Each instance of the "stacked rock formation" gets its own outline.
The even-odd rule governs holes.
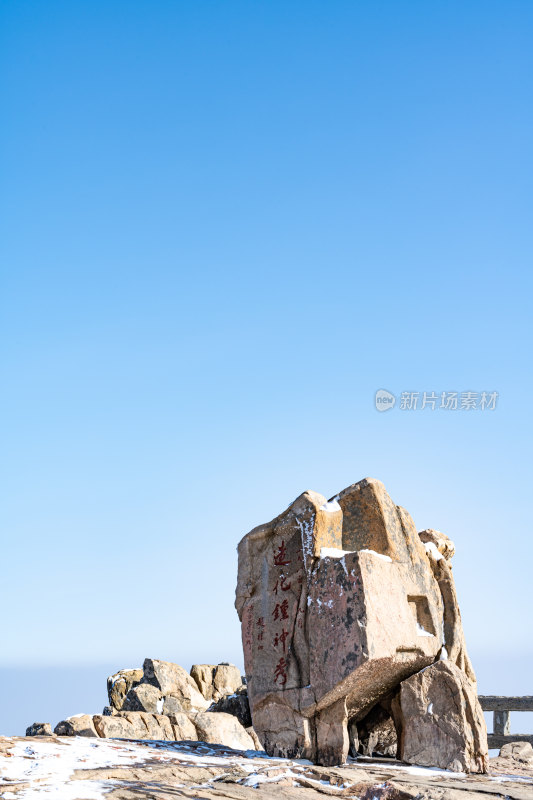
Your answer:
[[[53,731],[58,736],[80,736],[137,740],[142,739],[181,741],[202,741],[207,743],[224,745],[241,750],[262,748],[252,728],[246,688],[238,667],[226,663],[215,665],[193,665],[190,675],[183,667],[173,663],[154,659],[145,659],[142,669],[122,670],[108,678],[107,685],[109,704],[100,715],[79,714],[60,721]],[[25,731],[28,736],[51,735],[51,726],[46,723],[35,723]]]
[[[313,491],[305,492],[271,522],[255,528],[240,541],[236,607],[241,621],[245,666],[254,729],[269,755],[308,758],[324,766],[345,763],[349,747],[393,754],[410,763],[481,773],[487,765],[486,726],[477,698],[474,672],[468,659],[450,563],[454,545],[443,534],[428,530],[419,535],[409,514],[392,501],[381,482],[367,478],[345,489],[330,501]]]

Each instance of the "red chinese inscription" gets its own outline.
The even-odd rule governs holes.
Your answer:
[[[279,619],[284,620],[289,620],[288,609],[288,601],[286,598],[281,604],[277,603],[272,614],[275,621]]]
[[[287,679],[287,664],[286,660],[283,656],[279,661],[275,669],[274,678],[274,682],[278,682],[282,686],[286,685]]]
[[[283,628],[281,634],[276,634],[274,640],[274,646],[277,647],[280,643],[283,648],[283,652],[286,653],[286,641],[289,635],[287,631]]]
[[[288,591],[291,587],[291,583],[286,583],[285,575],[281,575],[277,581],[274,587],[274,592],[277,596],[278,592],[278,587],[282,591]]]
[[[285,566],[290,564],[290,560],[287,557],[286,548],[284,540],[283,540],[274,555],[274,565],[279,566]]]

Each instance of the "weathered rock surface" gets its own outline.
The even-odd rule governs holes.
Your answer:
[[[252,726],[252,721],[246,686],[242,686],[232,694],[222,696],[218,701],[209,708],[209,712],[219,712],[228,713],[234,715],[245,728]]]
[[[396,507],[379,481],[367,479],[347,488],[331,501],[314,492],[305,492],[278,518],[251,531],[239,544],[239,573],[235,604],[241,621],[248,690],[254,727],[267,752],[273,755],[308,757],[320,764],[343,763],[348,751],[347,721],[363,718],[374,705],[404,679],[433,663],[442,647],[442,596],[424,547],[406,510]]]
[[[174,738],[177,742],[184,741],[197,741],[198,737],[197,730],[193,721],[187,714],[180,712],[170,716]],[[224,744],[224,741],[220,741],[219,744]]]
[[[448,660],[456,664],[460,669],[464,671],[472,683],[476,685],[476,676],[467,653],[466,645],[452,569],[451,560],[455,551],[454,543],[443,533],[428,528],[418,534],[424,544],[434,575],[440,588],[443,604],[443,616],[444,642]]]
[[[170,695],[181,700],[181,711],[206,711],[210,704],[208,700],[201,694],[195,681],[184,668],[174,663],[151,659],[145,659],[143,667],[143,683],[155,686],[164,697]]]
[[[497,771],[510,775],[526,776],[532,779],[532,788],[533,786],[533,746],[528,742],[521,742],[519,741],[506,744],[501,749],[498,757],[490,760],[491,770]]]
[[[170,718],[164,715],[141,712],[128,712],[123,711],[111,717],[100,715],[94,717],[94,726],[98,736],[106,738],[175,741],[175,735]]]
[[[150,713],[142,711],[121,711],[111,715],[82,715],[64,720],[57,725],[54,732],[61,736],[86,736],[106,738],[135,740],[186,741],[202,741],[234,748],[248,750],[262,749],[253,728],[246,730],[234,715],[223,713],[200,712],[165,714]],[[33,736],[45,734],[27,733]]]
[[[359,800],[497,800],[531,800],[533,796],[533,779],[521,774],[465,775],[403,765],[392,760],[361,761],[338,768],[315,767],[306,763],[265,758],[264,754],[255,754],[202,743],[134,742],[100,739],[41,737],[33,739],[29,748],[27,738],[0,738],[0,795],[13,800],[31,797],[80,798],[104,797],[108,800],[175,800],[179,798],[210,800],[277,800],[318,800],[326,795],[333,797],[343,796]]]
[[[523,764],[533,765],[533,747],[530,742],[512,742],[505,745],[501,748],[499,755],[500,758],[509,758]]]
[[[246,728],[246,731],[253,741],[254,743],[255,749],[258,751],[262,751],[263,747],[254,729],[251,726]]]
[[[246,730],[234,715],[225,713],[197,712],[186,713],[179,711],[173,714],[151,713],[137,710],[131,711],[117,711],[112,715],[82,715],[62,721],[55,728],[56,735],[65,736],[86,736],[117,739],[170,741],[202,741],[234,748],[248,750],[262,749],[253,729]],[[36,733],[28,733],[27,735],[39,735]]]
[[[52,729],[50,723],[42,723],[36,722],[29,726],[26,730],[26,736],[43,736],[52,735]]]
[[[84,736],[133,740],[190,741],[204,740],[210,743],[245,749],[262,748],[252,727],[246,688],[238,668],[230,664],[208,665],[196,665],[193,671],[209,699],[201,694],[196,680],[179,665],[155,659],[145,659],[142,670],[123,670],[108,678],[108,694],[114,705],[106,706],[101,715],[78,715],[62,721],[55,727],[55,734],[63,736]],[[27,729],[27,736],[51,735],[51,727],[39,722]]]
[[[141,682],[143,678],[143,669],[128,669],[122,670],[107,678],[107,689],[110,706],[118,710],[122,709],[125,698],[130,690]]]
[[[194,665],[191,669],[191,676],[197,685],[198,689],[206,700],[210,700],[216,702],[226,695],[231,695],[242,687],[243,683],[242,677],[240,671],[236,666],[226,663],[222,663],[217,665],[206,665],[208,664]]]
[[[396,728],[393,719],[383,706],[379,704],[370,711],[368,715],[357,723],[357,730],[359,745],[355,750],[366,756],[383,756],[396,758],[398,749],[398,740]]]
[[[179,713],[187,713],[190,711],[190,707],[188,703],[183,704],[183,700],[182,696],[168,695],[163,700],[162,709],[161,713],[168,715],[173,715]]]
[[[94,715],[93,722],[98,736],[103,738],[118,739],[142,739],[146,738],[147,728],[142,719],[142,712],[120,712],[112,716],[105,715]],[[129,714],[132,720],[128,719]]]
[[[68,718],[58,723],[54,729],[54,734],[61,736],[74,736],[97,737],[98,735],[95,729],[92,716],[84,714],[80,714]]]
[[[193,720],[197,734],[197,739],[209,743],[222,743],[235,749],[244,750],[255,750],[255,745],[254,741],[234,716],[226,713],[211,713],[208,712],[195,715]]]
[[[401,683],[399,696],[392,706],[400,733],[399,757],[405,762],[464,772],[485,772],[488,764],[487,738],[484,717],[473,685],[464,672],[452,662],[440,661]]]
[[[149,713],[161,713],[163,706],[163,702],[161,690],[155,686],[142,683],[129,690],[123,703],[122,710],[127,711],[141,711]]]

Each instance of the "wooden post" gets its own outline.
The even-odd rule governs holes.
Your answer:
[[[497,735],[505,735],[505,736],[510,734],[510,711],[506,710],[495,710],[493,714],[493,733]]]

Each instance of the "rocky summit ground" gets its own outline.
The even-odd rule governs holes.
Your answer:
[[[258,800],[281,796],[298,800],[317,800],[324,795],[375,800],[448,800],[488,799],[533,800],[533,763],[507,758],[492,759],[490,775],[470,775],[410,766],[389,759],[352,759],[344,767],[328,768],[316,767],[307,761],[271,758],[260,752],[235,750],[222,746],[193,742],[132,741],[51,736],[26,738],[0,737],[0,799],[5,800],[32,800],[38,798],[53,800],[139,800],[174,800],[178,798],[244,800]]]

